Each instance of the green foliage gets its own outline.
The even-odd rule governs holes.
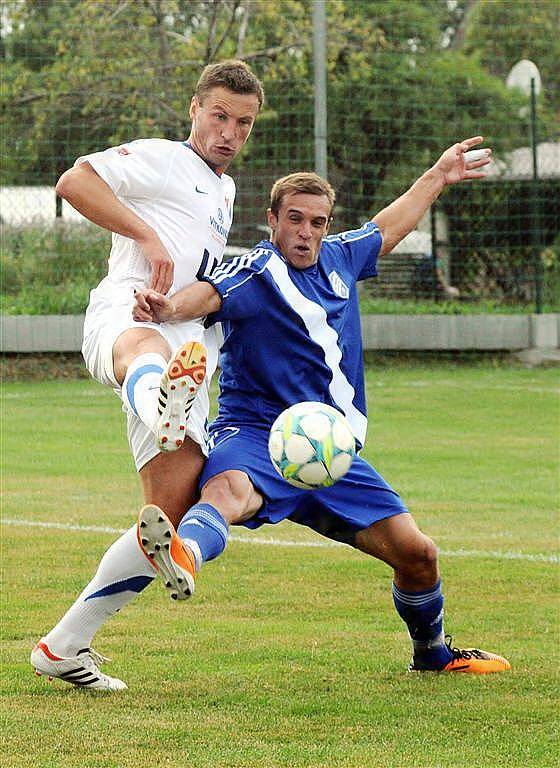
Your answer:
[[[314,168],[314,108],[311,4],[302,0],[285,0],[277,4],[262,0],[139,0],[116,3],[112,0],[6,0],[0,44],[3,59],[2,118],[2,180],[4,184],[54,184],[58,176],[80,155],[138,137],[184,138],[189,132],[188,102],[203,65],[230,56],[244,57],[264,81],[267,104],[258,119],[250,142],[231,168],[238,187],[235,221],[229,244],[246,246],[258,239],[272,181],[287,172]],[[498,157],[528,142],[527,118],[519,115],[527,97],[506,88],[504,80],[512,64],[523,56],[533,59],[542,71],[544,91],[538,102],[538,140],[556,140],[560,106],[559,3],[540,0],[513,3],[506,0],[407,0],[331,0],[326,4],[328,20],[328,130],[329,176],[338,193],[334,226],[340,230],[357,225],[396,197],[455,140],[481,133]],[[473,196],[472,222],[491,239],[497,219],[493,212],[504,203],[498,185],[491,186],[493,200],[480,207]],[[472,200],[466,191],[455,198],[468,210]],[[520,245],[512,239],[502,249],[503,258]],[[548,229],[558,232],[560,220],[556,211]],[[465,252],[462,247],[454,263],[454,268],[463,263]],[[459,211],[456,221],[466,223],[469,211]],[[540,240],[545,247],[555,235],[548,232]],[[488,280],[482,296],[491,290],[497,284]],[[530,219],[527,232],[539,226]],[[519,266],[527,258],[519,252]]]
[[[558,122],[560,118],[560,36],[560,4],[554,0],[524,0],[518,3],[507,0],[479,0],[474,5],[465,40],[466,52],[476,52],[484,68],[504,81],[511,68],[521,59],[530,59],[538,66],[543,83],[543,94],[538,103],[540,141],[558,140]]]
[[[459,185],[449,188],[438,203],[448,216],[449,230],[450,261],[453,266],[451,282],[472,297],[494,297],[497,301],[512,302],[529,302],[535,296],[535,282],[538,275],[542,281],[544,301],[558,310],[560,301],[559,257],[560,181],[549,179],[537,181],[489,181],[475,186]]]
[[[525,314],[534,312],[534,303],[525,301],[507,303],[502,300],[485,298],[460,300],[450,300],[432,301],[424,299],[387,299],[376,297],[372,297],[365,293],[360,302],[361,314],[418,315],[469,315],[492,314]],[[550,302],[546,302],[543,308],[543,312],[558,312],[559,306]]]
[[[105,276],[111,236],[96,226],[60,223],[52,227],[4,227],[0,260],[2,290],[0,309],[4,314],[82,314],[87,306],[90,291]],[[500,234],[500,226],[504,221],[499,205],[487,215],[496,214],[494,241],[479,238],[486,235],[476,225],[476,211],[489,205],[483,193],[472,206],[473,216],[469,218],[471,207],[462,205],[460,200],[448,201],[446,210],[462,212],[465,221],[456,221],[452,216],[451,251],[463,266],[452,278],[451,283],[459,283],[463,297],[460,301],[433,301],[427,296],[398,299],[384,298],[382,287],[373,298],[368,289],[376,280],[366,283],[361,299],[361,309],[364,314],[467,314],[531,312],[534,308],[534,277],[531,247],[527,245],[504,251],[509,231]],[[544,311],[560,311],[560,235],[555,240],[540,248],[543,278]],[[523,211],[526,203],[514,188],[509,193]],[[517,213],[506,221],[517,221]],[[465,239],[463,232],[469,232],[469,239]],[[245,234],[259,236],[258,231]],[[249,243],[244,235],[242,242]]]
[[[1,263],[2,288],[1,311],[8,314],[80,314],[84,312],[89,299],[89,292],[106,273],[106,264],[110,246],[110,235],[94,226],[61,223],[51,227],[5,227],[2,236]]]

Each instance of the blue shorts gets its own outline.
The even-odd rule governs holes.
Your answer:
[[[248,528],[257,528],[266,523],[274,524],[286,519],[304,525],[329,538],[353,545],[356,533],[376,522],[407,511],[400,497],[375,470],[370,464],[360,457],[356,456],[347,474],[330,487],[317,490],[301,490],[290,485],[279,476],[271,462],[268,451],[268,429],[243,426],[219,427],[210,431],[210,452],[200,479],[200,489],[213,477],[228,470],[239,470],[245,472],[264,499],[263,505],[253,517],[242,524]]]

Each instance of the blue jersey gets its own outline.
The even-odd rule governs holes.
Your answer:
[[[367,423],[357,281],[377,274],[376,263],[382,240],[377,226],[371,221],[359,229],[326,237],[322,243],[317,264],[302,270],[292,267],[269,241],[262,241],[249,253],[218,267],[204,279],[211,283],[223,299],[220,310],[208,318],[208,322],[222,321],[224,339],[220,360],[222,370],[220,379],[219,412],[215,427],[249,425],[269,428],[280,412],[292,404],[302,401],[321,401],[345,413],[360,447],[364,443]]]

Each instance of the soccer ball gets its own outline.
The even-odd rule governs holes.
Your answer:
[[[331,486],[348,471],[355,455],[355,438],[345,417],[333,407],[319,402],[301,402],[290,407],[281,413],[272,425],[269,438],[269,453],[273,465],[283,479],[293,486],[304,489],[313,489]]]

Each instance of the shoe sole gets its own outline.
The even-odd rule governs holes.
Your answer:
[[[164,513],[156,505],[147,505],[141,510],[138,521],[138,537],[139,543],[146,555],[159,572],[166,588],[174,600],[185,600],[195,592],[195,581],[192,573],[182,567],[172,558],[172,550],[177,546],[184,553],[183,546],[172,525]]]
[[[160,451],[167,452],[178,450],[184,443],[186,436],[186,427],[190,411],[198,390],[205,378],[207,353],[204,345],[198,342],[188,342],[178,349],[174,354],[162,376],[159,403],[159,414],[157,429],[157,445]]]

